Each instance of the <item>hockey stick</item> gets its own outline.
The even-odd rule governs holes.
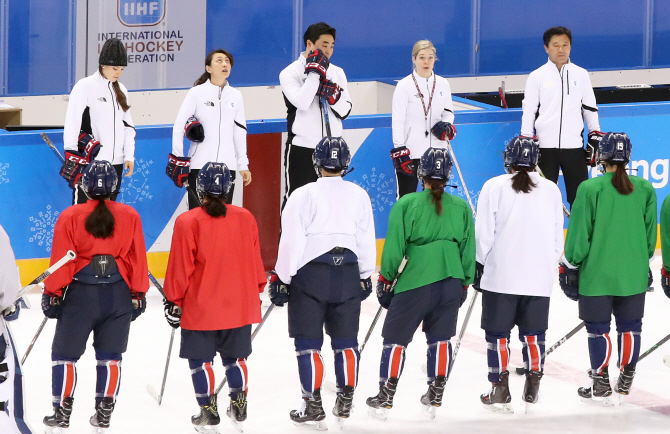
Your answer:
[[[251,336],[251,341],[252,343],[261,328],[264,324],[272,311],[275,305],[271,304],[268,308],[263,316],[261,323],[257,326]],[[227,382],[227,376],[224,375],[224,378],[215,391],[215,395],[219,395],[218,394]]]
[[[638,362],[645,358],[647,356],[669,340],[670,340],[670,334],[669,334],[654,345],[644,353],[638,358]],[[665,363],[665,359],[664,357],[664,361]]]
[[[359,349],[359,355],[362,353],[366,345],[377,322],[382,312],[383,308],[384,307],[380,306],[367,333],[363,343]],[[404,256],[399,266],[398,271],[390,287],[389,292],[393,292],[396,285],[399,279],[403,272],[408,261],[408,256]]]
[[[47,135],[47,134],[43,132],[40,135],[47,144],[51,149],[58,159],[64,164],[65,160],[63,156],[50,139]]]
[[[479,293],[480,292],[475,290],[474,294],[472,298],[462,325],[456,345],[454,346],[452,358],[449,370],[450,373],[453,368],[454,364],[461,345],[462,340],[477,298]]]
[[[326,101],[325,98],[320,98],[319,101],[319,105],[323,112],[325,120],[327,137],[331,137],[331,130],[330,126],[328,110],[328,106]]]
[[[582,322],[548,349],[546,349],[542,357],[544,359],[551,353],[573,336],[580,330],[585,327],[585,322]],[[525,367],[516,367],[514,372],[518,375],[525,375]]]
[[[456,159],[455,154],[449,140],[445,140],[447,147],[452,159],[453,163],[457,170],[458,175],[462,185],[468,202],[472,210],[473,218],[476,218],[476,210],[471,198],[463,177],[460,167]]]
[[[505,109],[509,108],[508,107],[508,105],[506,101],[505,92],[505,83],[503,80],[502,83],[501,88],[500,86],[498,90],[501,100],[501,106]]]

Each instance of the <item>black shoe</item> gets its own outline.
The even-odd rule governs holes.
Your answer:
[[[542,378],[544,374],[538,371],[530,370],[526,377],[523,394],[523,400],[528,403],[535,404],[538,400],[538,395],[541,377]]]
[[[321,429],[322,425],[321,421],[325,419],[326,415],[323,409],[320,393],[320,388],[312,392],[312,398],[303,398],[303,403],[300,410],[292,410],[290,413],[290,419],[298,426],[307,424],[308,425],[314,425],[317,429]]]
[[[348,418],[350,417],[353,399],[354,387],[350,386],[344,386],[343,391],[337,394],[336,402],[333,408],[332,413],[337,417],[344,418]]]
[[[615,387],[615,391],[619,394],[624,395],[629,395],[633,379],[635,375],[635,365],[627,364],[620,373],[617,383]]]
[[[234,392],[231,397],[230,404],[228,408],[226,413],[229,418],[238,422],[244,422],[247,418],[247,407],[246,392],[243,391],[239,392]]]
[[[433,383],[429,385],[428,390],[420,399],[421,403],[426,406],[439,407],[441,406],[445,387],[447,379],[443,376],[437,376],[433,382]]]
[[[508,383],[509,371],[502,371],[499,376],[499,383],[492,383],[492,387],[491,391],[487,393],[480,396],[481,402],[486,405],[499,404],[507,404],[511,402],[511,395],[509,389]]]
[[[218,425],[220,422],[220,417],[218,412],[217,403],[217,395],[210,395],[209,400],[210,401],[208,405],[201,406],[199,415],[192,416],[191,420],[193,425],[197,426],[214,425]]]
[[[370,407],[375,408],[382,408],[391,409],[393,406],[393,399],[396,392],[398,382],[398,378],[389,378],[385,384],[381,385],[378,395],[371,397],[366,400],[366,404]]]
[[[115,405],[113,398],[105,397],[100,401],[96,403],[96,413],[91,417],[89,421],[92,426],[102,428],[108,428],[110,424],[111,415],[114,409]]]
[[[602,398],[606,398],[612,395],[612,391],[608,371],[608,367],[604,367],[601,375],[593,374],[592,370],[589,374],[592,380],[591,385],[584,387],[580,387],[578,390],[578,394],[582,399]]]
[[[63,406],[54,407],[54,414],[51,416],[44,416],[43,422],[46,426],[53,427],[64,428],[68,428],[73,404],[73,397],[69,397],[64,399]]]

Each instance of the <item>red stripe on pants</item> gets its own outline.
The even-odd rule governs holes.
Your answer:
[[[65,370],[65,387],[63,395],[63,399],[72,396],[73,392],[74,384],[74,375],[75,377],[74,369],[74,365],[70,363],[66,363],[64,366]]]
[[[344,351],[344,359],[346,364],[345,368],[347,372],[347,386],[356,387],[356,357],[352,349],[348,349]]]
[[[314,370],[315,368],[314,376],[315,374],[314,382],[314,386],[313,390],[317,390],[321,388],[324,372],[322,360],[320,355],[317,351],[312,353],[314,364]]]
[[[390,378],[399,378],[399,374],[401,363],[402,358],[403,348],[399,346],[396,346],[393,351],[391,355],[391,371]]]
[[[438,371],[437,376],[446,376],[447,369],[448,353],[448,343],[444,342],[438,342]]]
[[[214,373],[210,362],[204,364],[204,370],[206,375],[207,375],[209,387],[208,393],[210,396],[215,394],[214,393],[215,388],[214,386],[215,380]]]
[[[108,388],[105,394],[106,397],[114,397],[116,391],[119,378],[119,374],[118,361],[110,361],[108,364]]]

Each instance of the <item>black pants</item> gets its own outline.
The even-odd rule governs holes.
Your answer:
[[[399,199],[403,196],[409,193],[413,193],[417,191],[418,183],[417,171],[420,163],[420,159],[413,159],[415,170],[413,175],[399,174],[396,170],[397,190],[397,199]]]
[[[78,183],[73,190],[73,196],[72,203],[73,205],[85,203],[88,201],[88,197],[86,195],[84,191]],[[117,164],[113,166],[117,174],[118,180],[116,188],[110,198],[112,201],[116,201],[116,199],[120,190],[121,183],[123,170],[123,164]]]
[[[313,159],[314,149],[297,146],[292,145],[290,138],[286,144],[284,164],[284,172],[286,183],[286,192],[283,200],[281,209],[283,210],[287,200],[294,190],[311,182],[315,182],[318,178],[314,166]]]
[[[188,180],[190,192],[188,194],[188,200],[189,210],[199,207],[200,205],[196,190],[197,180],[200,169],[192,169],[189,173]],[[230,190],[224,197],[224,202],[231,205],[233,196],[235,184],[236,175],[236,171],[230,171],[231,175],[232,182]]]
[[[546,178],[556,183],[558,182],[559,168],[563,171],[567,200],[571,207],[576,196],[576,192],[580,183],[588,179],[588,170],[585,158],[585,150],[582,148],[564,149],[552,148],[541,148],[540,153],[539,166]]]

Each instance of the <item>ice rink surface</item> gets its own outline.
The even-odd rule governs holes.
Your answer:
[[[484,334],[480,327],[481,305],[479,296],[445,391],[443,404],[433,421],[422,415],[419,398],[428,388],[420,366],[425,363],[426,345],[424,336],[419,329],[408,349],[404,372],[387,422],[380,422],[367,415],[366,398],[377,393],[383,314],[362,356],[359,383],[354,399],[354,412],[343,430],[353,433],[642,433],[667,433],[670,429],[670,369],[663,364],[663,355],[670,353],[670,344],[660,348],[638,364],[632,392],[622,406],[605,408],[582,403],[575,394],[578,387],[588,383],[586,372],[589,364],[586,333],[583,329],[548,357],[541,386],[541,400],[525,415],[522,399],[523,377],[512,375],[510,384],[515,415],[503,415],[484,410],[478,396],[488,390]],[[147,312],[132,324],[128,349],[123,358],[121,389],[108,434],[162,433],[194,433],[190,417],[198,412],[187,362],[179,357],[180,332],[176,335],[163,402],[161,406],[145,391],[148,384],[160,390],[171,329],[164,320],[161,295],[153,287],[148,296]],[[252,354],[248,360],[249,378],[248,420],[244,425],[245,433],[281,433],[308,432],[303,428],[294,427],[288,417],[289,411],[300,407],[301,395],[293,344],[287,333],[287,310],[276,307],[254,342]],[[50,319],[24,366],[27,418],[35,433],[43,432],[42,417],[52,413],[50,347],[56,322]],[[69,434],[90,433],[88,419],[94,412],[95,358],[91,339],[87,350],[78,364],[78,381]],[[647,294],[646,310],[643,322],[642,352],[670,333],[670,299],[666,298],[659,284],[660,254],[658,250],[652,265],[656,290]],[[565,297],[556,282],[551,302],[547,348],[579,324],[577,304]],[[22,311],[21,316],[12,326],[21,358],[42,319],[39,294],[31,294],[29,298],[34,308]],[[363,303],[359,335],[361,343],[379,306],[374,295]],[[331,411],[335,398],[335,392],[327,389],[322,393],[329,431],[340,431]],[[221,433],[236,433],[225,416],[228,399],[226,385],[220,395],[219,408],[222,415]],[[323,353],[326,364],[326,381],[334,382],[333,357],[327,337]],[[515,329],[512,335],[512,365],[521,366],[521,346]],[[217,385],[223,378],[223,368],[218,358],[215,369]],[[471,288],[470,297],[459,313],[459,329],[473,293]],[[610,371],[615,383],[617,372],[613,356]],[[613,329],[611,336],[616,347],[616,333]]]

